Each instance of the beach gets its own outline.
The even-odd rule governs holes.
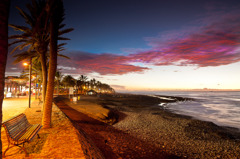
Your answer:
[[[106,124],[95,124],[95,125],[84,122],[79,123],[81,127],[93,140],[102,152],[106,158],[145,158],[149,157],[170,158],[240,158],[240,134],[239,129],[230,127],[222,127],[210,122],[198,120],[188,116],[176,114],[168,110],[165,110],[163,106],[159,106],[160,103],[175,102],[186,100],[195,100],[178,97],[166,97],[159,98],[151,96],[123,94],[116,94],[114,95],[104,95],[92,97],[86,96],[81,96],[81,100],[76,103],[69,102],[65,98],[65,102],[70,106],[75,109],[81,105],[80,102],[88,102],[96,104],[103,108],[110,110],[109,116],[106,120],[115,121],[113,123],[105,122]],[[113,120],[111,118],[117,119]]]

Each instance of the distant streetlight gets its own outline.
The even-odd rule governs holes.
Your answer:
[[[25,66],[29,65],[29,109],[31,106],[31,84],[32,70],[32,58],[30,58],[30,63],[29,64],[25,62],[25,63],[22,64]]]

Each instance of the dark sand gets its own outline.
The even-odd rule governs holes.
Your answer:
[[[82,101],[88,101],[99,104],[111,110],[112,110],[111,116],[118,119],[114,125],[108,125],[88,117],[83,114],[78,114],[78,116],[82,116],[82,120],[75,121],[92,139],[93,141],[103,153],[106,158],[159,158],[240,158],[240,133],[238,129],[218,126],[211,122],[201,121],[187,116],[175,114],[162,108],[157,104],[164,102],[174,102],[188,100],[193,100],[179,97],[175,97],[175,100],[170,101],[142,95],[128,95],[121,94],[117,95],[106,95],[99,97],[85,97],[81,96]]]

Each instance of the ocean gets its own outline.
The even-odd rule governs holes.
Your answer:
[[[165,109],[168,109],[175,112],[175,113],[187,115],[201,120],[210,121],[218,125],[239,128],[240,130],[240,92],[238,91],[231,91],[233,92],[225,91],[191,91],[189,92],[185,91],[181,92],[173,91],[165,91],[163,92],[156,92],[153,94],[158,95],[176,96],[196,99],[193,101],[188,101],[173,103],[171,103],[164,105]]]

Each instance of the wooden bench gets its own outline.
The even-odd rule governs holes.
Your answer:
[[[35,124],[33,125],[29,123],[27,119],[25,114],[22,113],[3,122],[2,124],[5,129],[8,141],[8,145],[7,149],[3,152],[3,157],[5,157],[5,153],[11,148],[15,146],[17,146],[24,150],[26,157],[28,157],[28,154],[25,148],[24,147],[24,143],[28,142],[28,143],[32,141],[35,137],[37,134],[39,139],[38,131],[39,132],[42,126],[39,124]],[[23,146],[20,146],[21,145]]]

